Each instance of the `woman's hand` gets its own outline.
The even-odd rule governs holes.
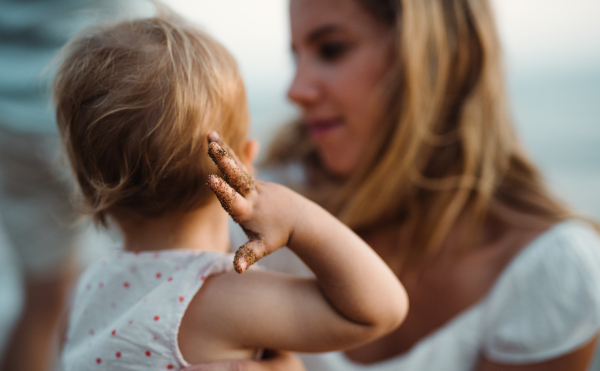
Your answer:
[[[274,351],[268,351],[268,358],[261,361],[237,360],[214,362],[191,366],[182,371],[305,371],[305,368],[299,358],[292,353],[288,352]]]

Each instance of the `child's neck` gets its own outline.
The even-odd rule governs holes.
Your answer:
[[[155,218],[149,218],[125,212],[113,216],[123,235],[124,241],[124,250],[129,251],[149,251],[173,249],[189,249],[209,251],[229,252],[228,216],[216,200],[194,211],[185,213],[174,213]]]

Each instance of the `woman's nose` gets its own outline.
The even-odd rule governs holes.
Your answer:
[[[317,80],[308,67],[299,63],[296,67],[296,70],[294,78],[287,92],[288,99],[301,106],[307,106],[316,103],[319,98],[320,92]]]

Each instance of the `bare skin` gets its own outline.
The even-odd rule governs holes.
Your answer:
[[[180,351],[188,362],[196,363],[232,359],[250,359],[257,349],[278,349],[295,351],[316,352],[347,348],[370,341],[395,329],[406,315],[408,305],[403,287],[382,260],[355,234],[320,207],[282,186],[254,180],[234,159],[233,152],[214,142],[209,147],[213,158],[229,183],[217,176],[210,176],[208,184],[231,215],[247,232],[249,240],[236,256],[234,263],[237,273],[233,272],[210,276],[190,304],[182,320],[178,338]],[[129,224],[123,216],[115,218],[124,232],[126,248],[132,250],[139,243],[151,243],[143,234],[157,232],[152,236],[167,248],[194,247],[202,250],[205,244],[197,241],[208,233],[223,235],[217,227],[222,225],[221,214],[210,206],[184,215],[167,215],[158,220],[137,219]],[[316,280],[247,269],[254,261],[284,245],[289,246],[316,274]],[[273,362],[279,359],[298,363],[296,357],[279,352]],[[219,216],[207,229],[201,226],[211,214]],[[213,236],[218,247],[220,239]]]
[[[385,263],[354,233],[317,205],[284,187],[270,183],[255,181],[231,150],[214,142],[210,146],[212,156],[228,182],[217,176],[211,176],[208,183],[218,198],[198,210],[168,214],[153,219],[123,210],[116,211],[112,217],[123,233],[125,249],[131,251],[185,248],[226,252],[228,248],[227,214],[223,206],[247,232],[249,240],[240,250],[233,262],[237,272],[209,276],[201,289],[191,302],[181,322],[178,344],[184,359],[192,363],[208,362],[229,359],[250,360],[258,349],[274,349],[315,352],[347,348],[372,340],[394,330],[406,315],[408,305],[403,287]],[[290,246],[315,272],[317,279],[308,279],[247,269],[254,261],[284,245]],[[298,360],[288,353],[279,352],[273,357],[272,364],[277,365],[281,361],[299,364]],[[250,146],[249,152],[256,152],[256,146]]]

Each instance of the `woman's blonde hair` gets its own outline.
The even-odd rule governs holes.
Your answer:
[[[487,0],[354,0],[379,21],[389,25],[395,36],[395,64],[383,80],[375,100],[384,102],[380,131],[371,146],[372,150],[349,178],[341,182],[331,181],[307,188],[307,195],[314,198],[350,227],[358,231],[395,219],[413,227],[409,254],[419,258],[438,251],[451,228],[459,218],[470,226],[471,231],[477,230],[490,215],[503,219],[499,210],[506,207],[552,221],[559,221],[569,216],[569,211],[550,196],[539,174],[521,148],[514,133],[507,105],[501,60],[501,49],[491,6]],[[323,169],[301,126],[296,123],[285,130],[275,142],[267,163],[275,164],[297,159],[309,165],[309,174],[324,174]],[[508,223],[520,224],[518,220],[503,220]],[[471,240],[463,246],[474,246]]]
[[[205,33],[190,25],[163,7],[154,18],[135,20],[87,30],[65,47],[63,60],[59,67],[54,86],[57,121],[64,145],[83,196],[83,209],[101,223],[105,223],[107,214],[119,209],[134,211],[145,216],[152,217],[175,211],[188,211],[204,205],[213,196],[206,184],[207,175],[218,171],[207,155],[206,134],[216,129],[237,153],[241,155],[248,128],[248,117],[244,86],[235,60],[223,46]]]

